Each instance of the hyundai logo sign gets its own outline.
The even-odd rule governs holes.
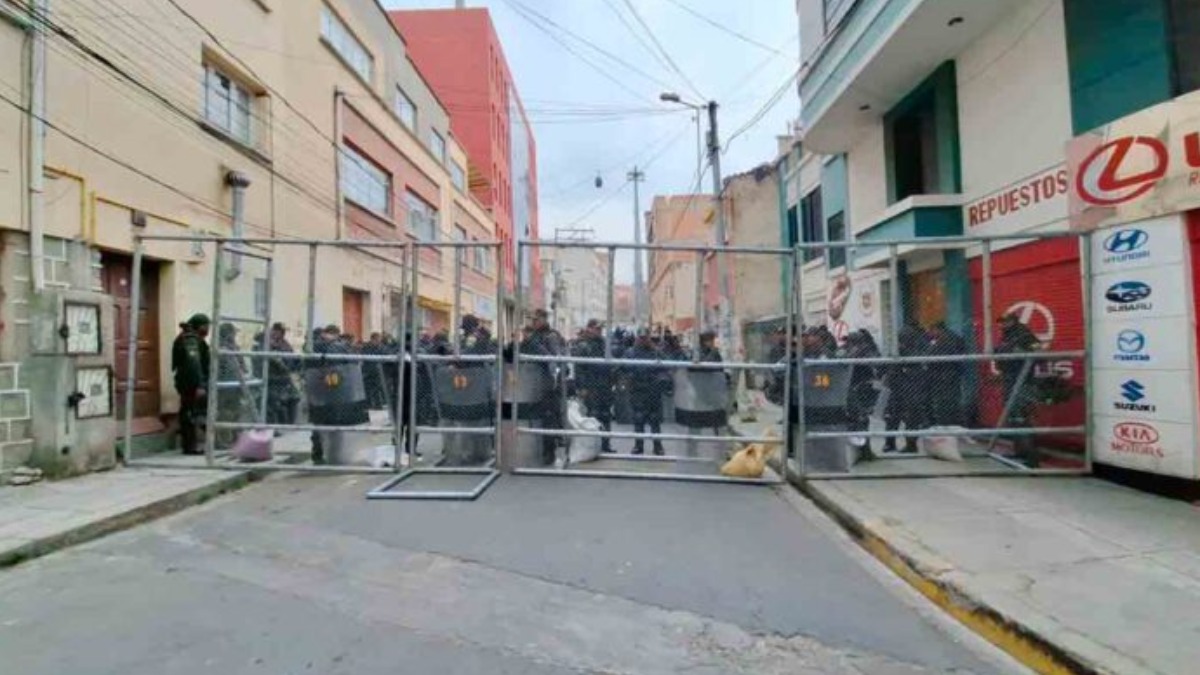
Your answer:
[[[1106,291],[1105,296],[1109,303],[1107,309],[1108,313],[1119,313],[1149,310],[1153,307],[1152,303],[1145,301],[1151,296],[1152,290],[1149,285],[1138,281],[1124,281],[1113,285]]]
[[[1144,259],[1150,257],[1150,251],[1145,249],[1151,237],[1145,230],[1134,228],[1118,230],[1107,237],[1103,242],[1103,248],[1109,254],[1102,259],[1107,263],[1120,263]]]
[[[1128,362],[1146,362],[1150,360],[1150,356],[1146,354],[1147,340],[1142,332],[1130,329],[1119,333],[1116,340],[1116,348],[1117,352],[1114,356],[1115,361]]]

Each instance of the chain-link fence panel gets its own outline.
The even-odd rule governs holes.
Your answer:
[[[797,287],[802,309],[796,399],[790,406],[797,442],[796,466],[802,476],[987,474],[1037,471],[1080,472],[1088,470],[1086,371],[1088,299],[1083,282],[1089,250],[1074,233],[1013,239],[955,238],[874,243],[828,243],[800,246],[811,255]],[[836,250],[841,267],[828,266]]]
[[[735,427],[745,415],[750,421],[772,387],[786,387],[787,340],[763,335],[763,325],[790,325],[784,270],[791,270],[792,251],[754,248],[715,250],[704,246],[597,244],[584,241],[522,242],[518,260],[532,272],[519,294],[523,327],[506,348],[505,403],[505,464],[517,473],[712,481],[779,482],[782,473],[763,466],[773,453],[778,460],[782,436]],[[764,285],[746,272],[774,269],[775,275]],[[748,351],[748,335],[758,340]]]

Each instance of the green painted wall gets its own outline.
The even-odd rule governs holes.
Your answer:
[[[897,119],[920,107],[928,107],[932,112],[936,124],[937,160],[938,174],[934,192],[941,194],[955,194],[961,192],[961,162],[958,113],[956,65],[954,61],[946,61],[885,114],[883,122],[885,135],[885,161],[887,176],[888,203],[899,202],[894,155],[893,129]]]
[[[1081,134],[1140,110],[1173,98],[1173,63],[1168,35],[1169,17],[1164,0],[1064,0],[1074,131]]]

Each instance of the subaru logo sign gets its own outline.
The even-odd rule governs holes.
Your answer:
[[[1109,287],[1105,294],[1106,300],[1110,303],[1107,308],[1108,313],[1119,313],[1151,310],[1154,305],[1146,300],[1152,295],[1152,288],[1147,284],[1137,281],[1123,281]]]
[[[1115,231],[1103,240],[1103,247],[1106,254],[1103,258],[1103,262],[1109,264],[1117,264],[1146,259],[1151,255],[1147,247],[1150,240],[1150,234],[1144,230],[1136,228],[1127,228]]]
[[[1118,411],[1127,412],[1142,412],[1151,413],[1156,411],[1156,406],[1146,401],[1148,397],[1146,386],[1137,380],[1132,379],[1126,381],[1120,385],[1119,396],[1121,400],[1114,401],[1113,407]]]
[[[1115,360],[1125,362],[1146,362],[1150,360],[1150,356],[1146,353],[1147,341],[1145,336],[1141,331],[1131,329],[1122,331],[1117,335]]]

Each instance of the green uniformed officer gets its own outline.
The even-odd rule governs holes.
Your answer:
[[[209,346],[206,342],[211,322],[206,314],[196,314],[180,325],[181,331],[174,341],[172,349],[172,371],[174,375],[174,385],[181,399],[179,418],[182,452],[187,455],[195,455],[203,452],[198,448],[199,430],[205,418],[207,403],[207,390],[210,368]]]

